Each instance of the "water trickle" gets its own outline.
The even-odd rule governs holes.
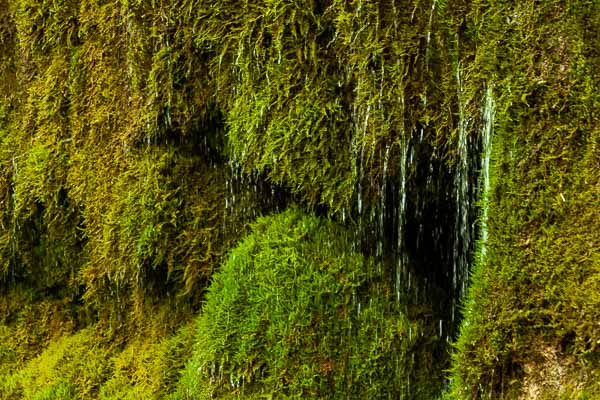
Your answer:
[[[400,301],[402,289],[402,277],[406,275],[408,261],[407,259],[405,238],[407,191],[407,175],[408,167],[407,163],[408,153],[408,140],[403,134],[400,144],[400,158],[399,162],[400,166],[399,171],[400,175],[399,184],[399,197],[397,217],[397,242],[398,258],[396,264],[395,281],[396,301]],[[410,276],[409,278],[409,287],[410,285]]]
[[[471,241],[471,234],[469,224],[470,201],[469,192],[469,180],[470,170],[469,165],[468,128],[469,122],[465,113],[466,106],[463,93],[463,86],[461,74],[460,64],[456,64],[456,76],[458,96],[459,112],[457,150],[458,157],[454,179],[455,200],[456,204],[455,231],[453,251],[453,289],[459,299],[463,296],[466,288],[468,273],[468,258]]]
[[[432,30],[433,22],[433,17],[435,10],[437,0],[433,0],[430,12],[426,36],[426,48],[425,55],[426,69],[429,69],[430,51],[430,46]]]
[[[362,185],[360,182],[358,185],[358,190],[357,199],[358,211],[359,215],[362,214]]]
[[[369,118],[370,110],[370,105],[368,105],[364,116],[364,120],[362,128],[362,143],[360,156],[359,167],[359,175],[358,206],[358,210],[360,216],[362,213],[362,183],[364,172],[364,162],[366,147],[366,138],[368,127]]]
[[[379,234],[377,246],[377,256],[379,257],[383,256],[384,247],[384,243],[386,239],[385,225],[386,213],[387,194],[388,176],[388,168],[390,157],[390,153],[391,147],[389,143],[386,146],[386,147],[383,165],[383,170],[380,191],[380,205],[378,225],[379,225]]]
[[[482,155],[480,179],[481,181],[481,189],[480,200],[482,207],[480,222],[480,241],[481,245],[480,250],[480,258],[479,262],[483,263],[486,253],[486,244],[488,236],[487,224],[488,214],[488,201],[490,186],[490,162],[492,146],[492,140],[495,110],[495,103],[491,85],[488,85],[485,94],[485,99],[482,112],[483,120],[483,124],[481,132],[482,140]]]

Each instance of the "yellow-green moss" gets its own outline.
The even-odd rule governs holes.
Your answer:
[[[78,311],[77,307],[70,307],[58,302],[33,302],[29,299],[20,297],[19,292],[15,291],[11,302],[3,305],[2,314],[7,317],[0,325],[0,399],[126,399],[147,398],[161,399],[173,391],[185,362],[191,355],[191,347],[195,331],[190,324],[182,324],[170,308],[144,305],[144,314],[135,316],[135,325],[139,327],[137,332],[116,339],[107,326],[100,323],[77,329],[81,319],[70,313],[65,314],[65,310]]]
[[[181,327],[175,334],[166,336],[161,339],[149,337],[141,337],[131,341],[118,353],[111,359],[111,371],[110,378],[101,385],[99,399],[163,399],[174,390],[185,361],[191,356],[192,344],[195,331],[189,324]]]
[[[482,1],[479,33],[482,45],[478,50],[476,68],[487,68],[498,104],[494,128],[492,182],[488,205],[488,236],[485,255],[475,269],[465,307],[465,317],[454,357],[452,394],[457,398],[538,398],[592,398],[598,395],[597,375],[599,366],[600,304],[598,280],[600,269],[598,197],[600,193],[598,168],[600,135],[598,115],[600,104],[597,88],[598,81],[599,10],[597,2],[557,1],[541,3],[525,1],[487,6]]]
[[[456,44],[456,20],[465,6],[462,1],[451,7],[440,1],[436,8],[418,1],[394,2],[348,2],[344,1],[297,3],[285,1],[262,1],[250,3],[234,0],[217,2],[200,1],[194,9],[197,32],[194,39],[199,48],[206,50],[216,97],[225,114],[232,157],[247,170],[265,171],[272,180],[291,188],[310,204],[326,204],[333,213],[345,209],[348,213],[357,207],[354,196],[361,195],[366,207],[377,203],[385,163],[389,163],[388,175],[396,178],[399,172],[400,153],[417,131],[426,132],[431,157],[452,164],[456,158],[452,146],[457,125],[457,86],[454,69],[461,51]]]

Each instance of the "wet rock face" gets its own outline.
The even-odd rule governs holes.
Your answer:
[[[370,346],[378,336],[400,356],[413,352],[398,339],[417,322],[438,347],[424,354],[443,354],[456,332],[470,272],[473,276],[463,332],[458,340],[453,379],[457,398],[494,396],[509,384],[514,395],[524,373],[533,388],[544,375],[533,376],[540,347],[558,361],[566,353],[588,369],[583,384],[565,371],[565,386],[580,387],[597,380],[599,321],[598,278],[598,109],[600,2],[587,0],[510,2],[425,0],[357,1],[335,0],[294,1],[186,0],[156,2],[75,0],[60,1],[0,0],[0,292],[21,294],[5,301],[15,310],[25,301],[63,301],[82,324],[99,323],[98,332],[150,331],[159,325],[145,319],[147,305],[177,310],[174,326],[197,312],[212,276],[258,216],[295,204],[304,211],[343,225],[352,237],[322,255],[301,246],[317,246],[309,236],[294,236],[300,216],[281,229],[291,243],[268,242],[282,266],[297,262],[310,288],[315,277],[332,284],[323,288],[350,294],[343,299],[319,298],[312,303],[333,309],[306,308],[310,320],[292,326],[322,328],[341,312],[340,326]],[[364,395],[358,381],[384,382],[334,352],[307,360],[308,372],[296,370],[318,392],[343,384]],[[348,254],[358,274],[349,281],[329,282],[329,274],[284,257],[283,250],[326,264]],[[261,378],[278,374],[290,392],[303,387],[296,378],[277,369],[273,360],[224,376]],[[409,374],[392,368],[391,392],[404,396]],[[256,286],[246,281],[244,291],[262,290],[271,284],[256,270]],[[283,279],[286,272],[264,260],[254,261]],[[387,353],[370,366],[387,370]],[[264,340],[263,325],[251,331]],[[324,221],[315,231],[335,229]],[[223,374],[223,360],[210,364]],[[212,389],[227,391],[224,379]],[[243,390],[259,390],[246,381]],[[336,234],[324,234],[326,244]]]
[[[0,228],[3,271],[17,279],[48,274],[47,282],[33,282],[37,286],[76,288],[75,298],[85,291],[87,301],[96,305],[106,304],[121,290],[120,300],[134,292],[162,297],[202,292],[224,253],[244,233],[241,227],[261,213],[285,204],[290,191],[302,206],[347,224],[356,232],[356,244],[365,254],[378,257],[397,294],[405,290],[414,274],[446,294],[436,298],[439,317],[451,328],[456,303],[463,294],[474,241],[474,204],[478,159],[480,123],[477,92],[481,91],[481,79],[466,80],[461,61],[470,51],[465,19],[468,7],[460,2],[449,8],[445,2],[370,2],[316,1],[301,5],[292,2],[184,1],[177,5],[114,1],[104,5],[89,1],[54,4],[15,0],[2,2],[2,86],[3,99],[0,120],[2,132],[24,132],[3,135],[0,184],[3,205]]]
[[[280,214],[259,219],[252,227],[252,232],[230,253],[228,261],[215,276],[206,299],[206,303],[198,322],[197,348],[181,382],[180,392],[194,397],[208,394],[219,397],[238,394],[249,396],[260,394],[308,398],[371,398],[432,399],[442,386],[443,347],[438,343],[437,328],[427,305],[409,307],[404,302],[398,302],[375,262],[352,250],[353,237],[345,229],[330,222],[306,215],[293,208]]]
[[[433,0],[426,3],[394,2],[313,2],[302,7],[288,3],[226,1],[216,6],[202,3],[194,10],[203,23],[195,36],[197,46],[210,50],[208,61],[219,107],[223,110],[231,158],[245,171],[261,171],[272,181],[291,189],[305,206],[321,208],[327,216],[351,225],[362,252],[378,257],[398,292],[405,290],[414,275],[428,283],[422,294],[429,297],[450,338],[455,335],[458,318],[457,306],[464,293],[475,247],[478,186],[483,125],[482,105],[485,76],[474,76],[462,60],[473,52],[467,32],[469,4],[457,3],[448,8],[447,2]],[[222,31],[227,24],[229,33]]]

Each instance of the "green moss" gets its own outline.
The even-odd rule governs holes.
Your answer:
[[[1,124],[2,139],[0,191],[4,205],[0,230],[3,270],[8,279],[28,279],[39,288],[61,288],[75,296],[84,285],[90,305],[107,304],[107,294],[124,289],[141,292],[150,285],[159,291],[177,281],[177,294],[199,293],[218,257],[238,237],[233,230],[207,237],[219,230],[213,220],[175,227],[166,222],[183,213],[192,220],[197,210],[206,210],[202,199],[215,206],[225,205],[223,185],[230,180],[227,155],[251,177],[259,172],[297,193],[309,206],[321,205],[356,216],[358,196],[369,208],[377,208],[386,174],[399,183],[400,154],[421,127],[434,145],[418,151],[432,155],[445,174],[455,155],[447,149],[454,140],[456,101],[452,59],[458,56],[445,51],[457,16],[447,6],[434,13],[419,3],[364,5],[335,2],[328,7],[316,1],[303,7],[287,2],[247,4],[234,1],[167,4],[119,1],[46,1],[10,0],[2,10],[3,38]],[[171,174],[148,165],[154,163],[193,165],[198,174],[189,177],[184,167]],[[147,211],[155,203],[138,201],[147,196],[159,198],[169,192],[172,202]],[[177,206],[173,203],[190,185],[205,184],[202,194],[192,193]],[[419,178],[413,168],[410,187],[417,187]],[[238,212],[234,225],[243,225],[248,220]],[[155,186],[136,184],[146,175]],[[175,229],[182,240],[173,246]],[[230,33],[223,35],[222,27],[230,25]]]
[[[228,261],[215,276],[199,319],[194,355],[185,370],[178,393],[180,398],[209,398],[213,396],[239,398],[282,396],[286,398],[399,398],[432,399],[440,389],[442,372],[435,365],[434,351],[437,345],[432,320],[412,320],[402,310],[406,305],[396,303],[384,288],[385,283],[375,264],[352,250],[352,240],[347,231],[329,222],[304,215],[295,208],[278,215],[259,219],[252,227],[253,233],[247,237],[230,253]]]
[[[400,152],[417,132],[425,131],[431,148],[428,155],[452,165],[456,157],[451,147],[455,137],[457,105],[454,67],[462,49],[456,49],[456,26],[465,5],[445,7],[442,1],[436,11],[418,1],[369,3],[334,1],[326,4],[318,1],[300,5],[292,2],[247,2],[230,0],[218,3],[202,1],[193,9],[198,29],[194,39],[197,46],[206,51],[216,97],[225,114],[232,157],[247,170],[265,171],[272,180],[290,187],[311,205],[324,204],[334,212],[355,209],[355,195],[363,196],[365,207],[377,204],[384,164],[391,164],[387,172],[393,178],[399,173]]]
[[[145,329],[129,339],[126,344],[119,345],[114,339],[107,337],[107,329],[99,324],[74,331],[73,321],[57,313],[58,306],[51,307],[46,303],[40,303],[20,312],[15,321],[0,326],[0,399],[112,399],[163,398],[172,391],[186,360],[190,357],[194,330],[190,324],[185,324],[175,331],[168,327],[177,321],[169,321],[174,313],[165,307],[152,309],[147,308],[144,323],[136,322]]]
[[[36,2],[16,0],[2,2],[2,29],[0,137],[0,200],[1,204],[0,245],[3,284],[9,286],[18,281],[58,297],[81,298],[91,312],[125,327],[124,318],[149,296],[175,304],[197,302],[209,277],[225,252],[244,232],[244,224],[262,211],[274,207],[273,195],[262,193],[260,178],[247,178],[243,184],[224,156],[224,134],[222,116],[210,93],[210,80],[201,49],[194,47],[189,13],[154,3],[113,1],[106,4],[93,1]]]
[[[185,361],[190,357],[192,342],[195,331],[190,325],[185,325],[173,335],[166,336],[161,339],[155,338],[139,338],[128,343],[125,348],[111,359],[111,377],[101,385],[99,399],[164,399],[174,388]]]
[[[72,312],[71,305],[68,299],[52,300],[45,298],[39,299],[40,295],[36,294],[34,290],[25,290],[21,288],[15,288],[7,292],[0,303],[0,309],[2,317],[1,324],[3,333],[2,340],[3,354],[7,357],[2,364],[10,373],[12,369],[19,368],[26,362],[40,353],[48,343],[57,338],[73,332],[76,326],[76,316]]]
[[[174,378],[154,379],[166,362],[162,350],[140,339],[127,343],[128,332],[154,332],[156,342],[194,313],[213,274],[230,248],[246,233],[246,223],[285,202],[260,177],[288,188],[307,209],[317,208],[358,228],[359,248],[384,260],[381,275],[388,276],[404,250],[436,279],[450,288],[451,243],[467,242],[449,234],[445,224],[466,216],[454,210],[457,200],[473,200],[473,191],[456,192],[457,165],[466,161],[456,138],[466,132],[470,151],[468,175],[473,177],[485,87],[491,88],[497,103],[491,189],[486,199],[488,234],[485,257],[475,269],[452,372],[454,397],[512,397],[539,390],[540,396],[593,397],[598,394],[598,238],[599,54],[600,4],[593,1],[444,1],[268,1],[0,0],[0,287],[3,303],[0,355],[3,387],[14,397],[67,397],[86,388],[53,361],[69,353],[58,342],[87,346],[73,329],[97,323],[99,336],[129,350],[112,358],[113,370],[98,378],[105,396],[163,396]],[[363,343],[353,351],[357,358],[335,366],[323,377],[328,360],[310,359],[284,377],[290,395],[347,379],[383,381],[354,366],[359,358],[376,371],[388,361],[360,352],[376,333],[382,335],[381,346],[410,351],[398,342],[409,325],[429,333],[431,317],[386,302],[384,278],[372,272],[373,262],[348,250],[347,244],[336,244],[318,260],[356,259],[354,280],[329,284],[343,292],[371,293],[372,305],[342,324]],[[31,391],[11,369],[20,369],[47,348],[44,373],[27,364]],[[282,373],[274,360],[264,387],[271,391]],[[150,323],[145,313],[173,309],[172,318]],[[324,310],[310,309],[313,327],[325,327]],[[139,347],[157,364],[148,368],[132,353]],[[398,202],[405,194],[407,216],[399,216]],[[422,242],[430,242],[435,257],[424,253]],[[50,374],[41,386],[35,380],[36,373]],[[246,383],[247,396],[263,390]],[[405,393],[397,381],[390,390]],[[311,251],[290,243],[295,252]]]
[[[597,164],[600,133],[596,116],[600,105],[598,94],[592,82],[598,82],[597,63],[598,38],[587,35],[590,30],[598,33],[598,5],[585,2],[550,2],[540,6],[529,1],[518,5],[498,4],[483,18],[480,31],[483,45],[478,51],[479,63],[494,71],[494,91],[498,101],[493,150],[492,183],[488,206],[489,237],[483,262],[476,266],[466,304],[465,319],[457,345],[453,369],[453,394],[458,398],[481,398],[488,396],[501,398],[530,397],[537,393],[544,398],[584,398],[597,391],[598,351],[598,327],[595,323],[599,317],[598,277],[600,261],[598,249],[598,183]]]

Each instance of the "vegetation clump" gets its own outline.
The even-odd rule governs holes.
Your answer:
[[[278,215],[261,218],[252,225],[252,232],[230,253],[227,261],[219,272],[215,274],[198,321],[194,354],[185,371],[178,390],[179,399],[215,398],[253,398],[274,396],[280,398],[369,398],[432,399],[439,393],[442,377],[436,354],[437,339],[433,321],[426,318],[412,319],[406,309],[406,304],[398,303],[388,291],[376,264],[353,250],[353,240],[346,230],[330,222],[306,215],[296,209],[290,209]]]
[[[100,324],[93,324],[81,329],[75,329],[72,318],[58,313],[59,307],[43,302],[20,312],[18,324],[0,324],[0,399],[52,400],[95,399],[107,400],[120,399],[163,399],[173,392],[180,373],[191,349],[195,329],[189,324],[184,324],[176,329],[169,329],[167,319],[172,317],[172,313],[166,308],[152,310],[153,314],[145,319],[145,330],[129,337],[125,343],[116,343],[113,337],[107,336],[107,329]],[[62,325],[60,329],[53,325]]]

